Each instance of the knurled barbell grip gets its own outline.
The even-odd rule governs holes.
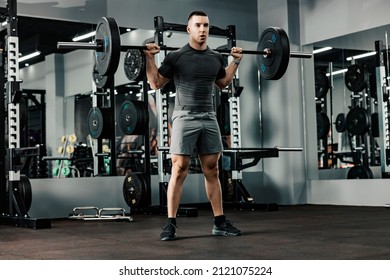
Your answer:
[[[101,43],[97,42],[92,42],[94,43],[88,42],[58,42],[57,44],[57,48],[60,49],[71,49],[75,50],[80,49],[92,50],[99,51],[103,49],[103,47]]]

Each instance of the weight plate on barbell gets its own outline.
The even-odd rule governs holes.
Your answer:
[[[126,203],[129,207],[134,208],[142,206],[145,204],[146,196],[147,196],[146,191],[146,184],[140,174],[129,174],[125,176],[125,177],[123,185],[123,195]]]
[[[105,88],[108,84],[109,86],[110,81],[112,80],[109,78],[113,76],[104,76],[99,73],[97,67],[96,63],[93,68],[92,75],[93,80],[95,84],[98,88]]]
[[[319,113],[317,113],[317,139],[324,139],[328,135],[330,128],[330,121],[328,117],[325,113],[321,112]]]
[[[139,135],[144,134],[145,130],[148,129],[149,116],[148,115],[148,110],[144,102],[138,101],[133,101],[127,100],[123,102],[123,103],[120,109],[119,116],[119,123],[122,130],[125,135]]]
[[[315,94],[317,98],[321,98],[325,97],[329,89],[329,80],[324,71],[320,70],[321,69],[316,69],[315,74]]]
[[[257,46],[257,50],[260,51],[269,50],[271,55],[257,55],[257,62],[261,77],[268,80],[277,80],[281,78],[285,73],[287,69],[289,63],[290,55],[290,46],[288,37],[285,31],[278,27],[269,27],[263,31],[259,39]]]
[[[340,133],[345,132],[346,128],[345,114],[343,113],[339,113],[336,118],[335,123],[335,125],[336,131]]]
[[[362,135],[366,133],[369,129],[371,125],[371,121],[370,116],[366,109],[359,107],[353,107],[348,113],[346,119],[346,127],[347,131],[354,135]]]
[[[129,49],[126,53],[124,60],[124,71],[126,76],[130,81],[137,82],[141,81],[143,79],[145,72],[145,60],[144,53],[141,51],[137,49]]]
[[[373,177],[373,173],[371,169],[362,165],[358,164],[359,165],[355,165],[349,169],[347,176],[347,179],[372,179]]]
[[[103,76],[113,76],[118,68],[121,50],[121,44],[119,28],[114,18],[102,17],[99,21],[97,25],[95,38],[95,42],[100,41],[103,45],[103,50],[97,50],[95,53],[95,59],[97,67],[98,73]]]
[[[97,139],[102,139],[100,138],[106,139],[110,137],[112,132],[112,127],[114,126],[114,122],[112,117],[108,108],[100,108],[94,107],[92,108],[91,108],[88,114],[88,131],[92,138]]]
[[[353,92],[358,92],[362,91],[366,88],[368,79],[368,73],[366,69],[363,65],[357,64],[355,64],[348,67],[348,70],[345,75],[345,84],[348,89]]]

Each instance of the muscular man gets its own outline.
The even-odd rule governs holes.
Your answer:
[[[226,218],[223,211],[221,187],[219,179],[218,161],[222,151],[221,135],[214,110],[212,93],[215,84],[222,89],[231,83],[242,57],[242,48],[233,47],[230,54],[234,59],[226,68],[221,54],[210,49],[207,45],[210,25],[208,16],[202,11],[194,11],[189,15],[187,29],[189,36],[189,43],[179,50],[168,53],[161,66],[157,68],[154,57],[160,50],[159,46],[155,44],[147,44],[147,51],[145,49],[147,78],[152,89],[158,89],[165,85],[169,80],[174,79],[176,90],[175,105],[172,117],[173,123],[170,149],[172,164],[172,170],[167,192],[168,222],[160,236],[162,240],[173,240],[176,236],[176,216],[182,194],[182,188],[189,169],[191,155],[197,152],[205,179],[205,187],[207,196],[211,204],[214,217],[214,224],[211,235],[234,236],[240,235],[241,231],[232,225]]]

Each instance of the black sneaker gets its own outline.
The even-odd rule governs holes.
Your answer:
[[[171,223],[168,223],[163,229],[162,233],[160,235],[161,240],[163,241],[167,241],[174,240],[176,237],[176,229],[177,227]]]
[[[214,224],[213,230],[212,231],[212,235],[217,236],[237,236],[241,235],[241,231],[232,225],[229,220],[225,220],[227,221],[218,226]]]

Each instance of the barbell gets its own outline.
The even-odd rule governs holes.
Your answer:
[[[57,49],[83,49],[95,51],[96,67],[99,74],[103,76],[110,76],[115,74],[119,64],[120,52],[132,49],[145,50],[146,46],[129,45],[121,46],[119,27],[114,19],[109,17],[102,17],[98,22],[94,42],[57,42]],[[268,80],[279,80],[285,73],[288,66],[290,57],[295,58],[312,58],[312,53],[296,52],[290,50],[290,45],[288,36],[282,28],[276,27],[268,27],[262,32],[257,45],[257,50],[242,50],[243,54],[257,55],[257,64],[261,77]],[[178,50],[178,47],[160,46],[161,51],[169,51]],[[230,53],[231,49],[213,49],[220,53]]]

